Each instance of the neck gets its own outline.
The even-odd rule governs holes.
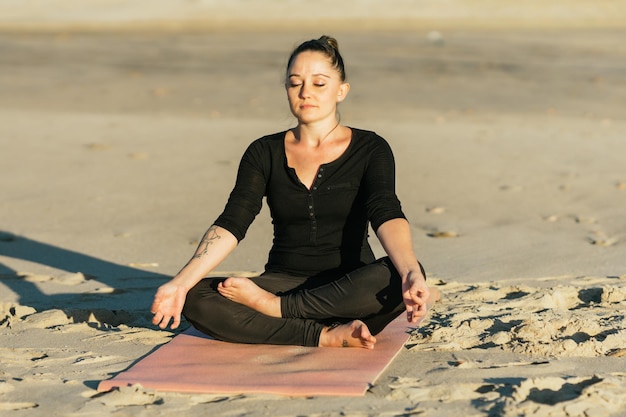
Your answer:
[[[319,146],[330,138],[340,125],[340,122],[335,119],[330,123],[325,123],[316,125],[300,124],[292,130],[297,141],[309,143],[313,146]]]

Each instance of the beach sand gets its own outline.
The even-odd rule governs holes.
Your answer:
[[[626,169],[626,51],[623,46],[626,30],[601,7],[590,25],[585,1],[577,1],[574,16],[564,24],[551,17],[504,27],[462,24],[432,10],[431,20],[375,28],[341,24],[277,28],[259,26],[210,29],[196,23],[189,32],[176,25],[143,27],[88,25],[85,18],[51,23],[37,14],[20,28],[17,10],[12,22],[0,19],[0,207],[0,411],[23,416],[175,415],[254,416],[621,416],[626,414]],[[352,89],[340,112],[346,125],[377,131],[390,142],[397,158],[397,191],[411,224],[416,253],[443,297],[422,327],[412,332],[406,346],[364,397],[287,398],[267,395],[196,395],[157,392],[137,386],[97,394],[97,383],[124,370],[178,333],[151,326],[149,308],[154,291],[188,260],[203,233],[224,207],[242,152],[254,138],[294,126],[280,82],[287,54],[295,44],[328,30],[340,41]],[[215,274],[253,273],[262,270],[271,240],[271,225],[265,208],[239,247]],[[372,244],[379,255],[383,252],[374,237]]]

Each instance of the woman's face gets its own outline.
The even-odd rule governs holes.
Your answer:
[[[349,84],[341,81],[339,73],[332,65],[329,58],[321,52],[313,51],[304,51],[297,55],[288,69],[286,84],[286,90],[291,111],[300,123],[311,123],[324,120],[330,117],[335,118],[337,103],[343,101],[349,90]]]

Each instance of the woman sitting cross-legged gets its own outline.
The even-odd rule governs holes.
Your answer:
[[[438,298],[438,291],[427,286],[424,272],[413,251],[410,229],[395,191],[395,162],[389,144],[374,132],[345,126],[338,121],[337,105],[345,99],[350,89],[346,79],[344,64],[335,39],[323,36],[300,44],[290,56],[285,75],[285,87],[290,108],[298,123],[294,128],[257,139],[249,145],[241,160],[236,181],[225,208],[205,234],[192,258],[173,279],[159,287],[152,306],[153,323],[163,328],[179,326],[182,314],[197,329],[220,340],[245,343],[375,348],[376,334],[403,312],[409,323],[418,323]],[[236,277],[204,278],[234,250],[261,208],[265,196],[274,225],[274,239],[263,274],[253,278]],[[376,260],[368,242],[368,229],[370,224],[388,256]]]

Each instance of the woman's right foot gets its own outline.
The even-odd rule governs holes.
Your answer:
[[[251,280],[245,277],[230,277],[218,285],[218,292],[223,296],[233,301],[251,308],[259,312],[272,317],[281,317],[281,307],[279,297],[259,287]]]
[[[377,339],[370,333],[369,329],[365,323],[359,320],[355,320],[335,327],[326,327],[322,332],[320,336],[319,347],[359,347],[373,350]]]

